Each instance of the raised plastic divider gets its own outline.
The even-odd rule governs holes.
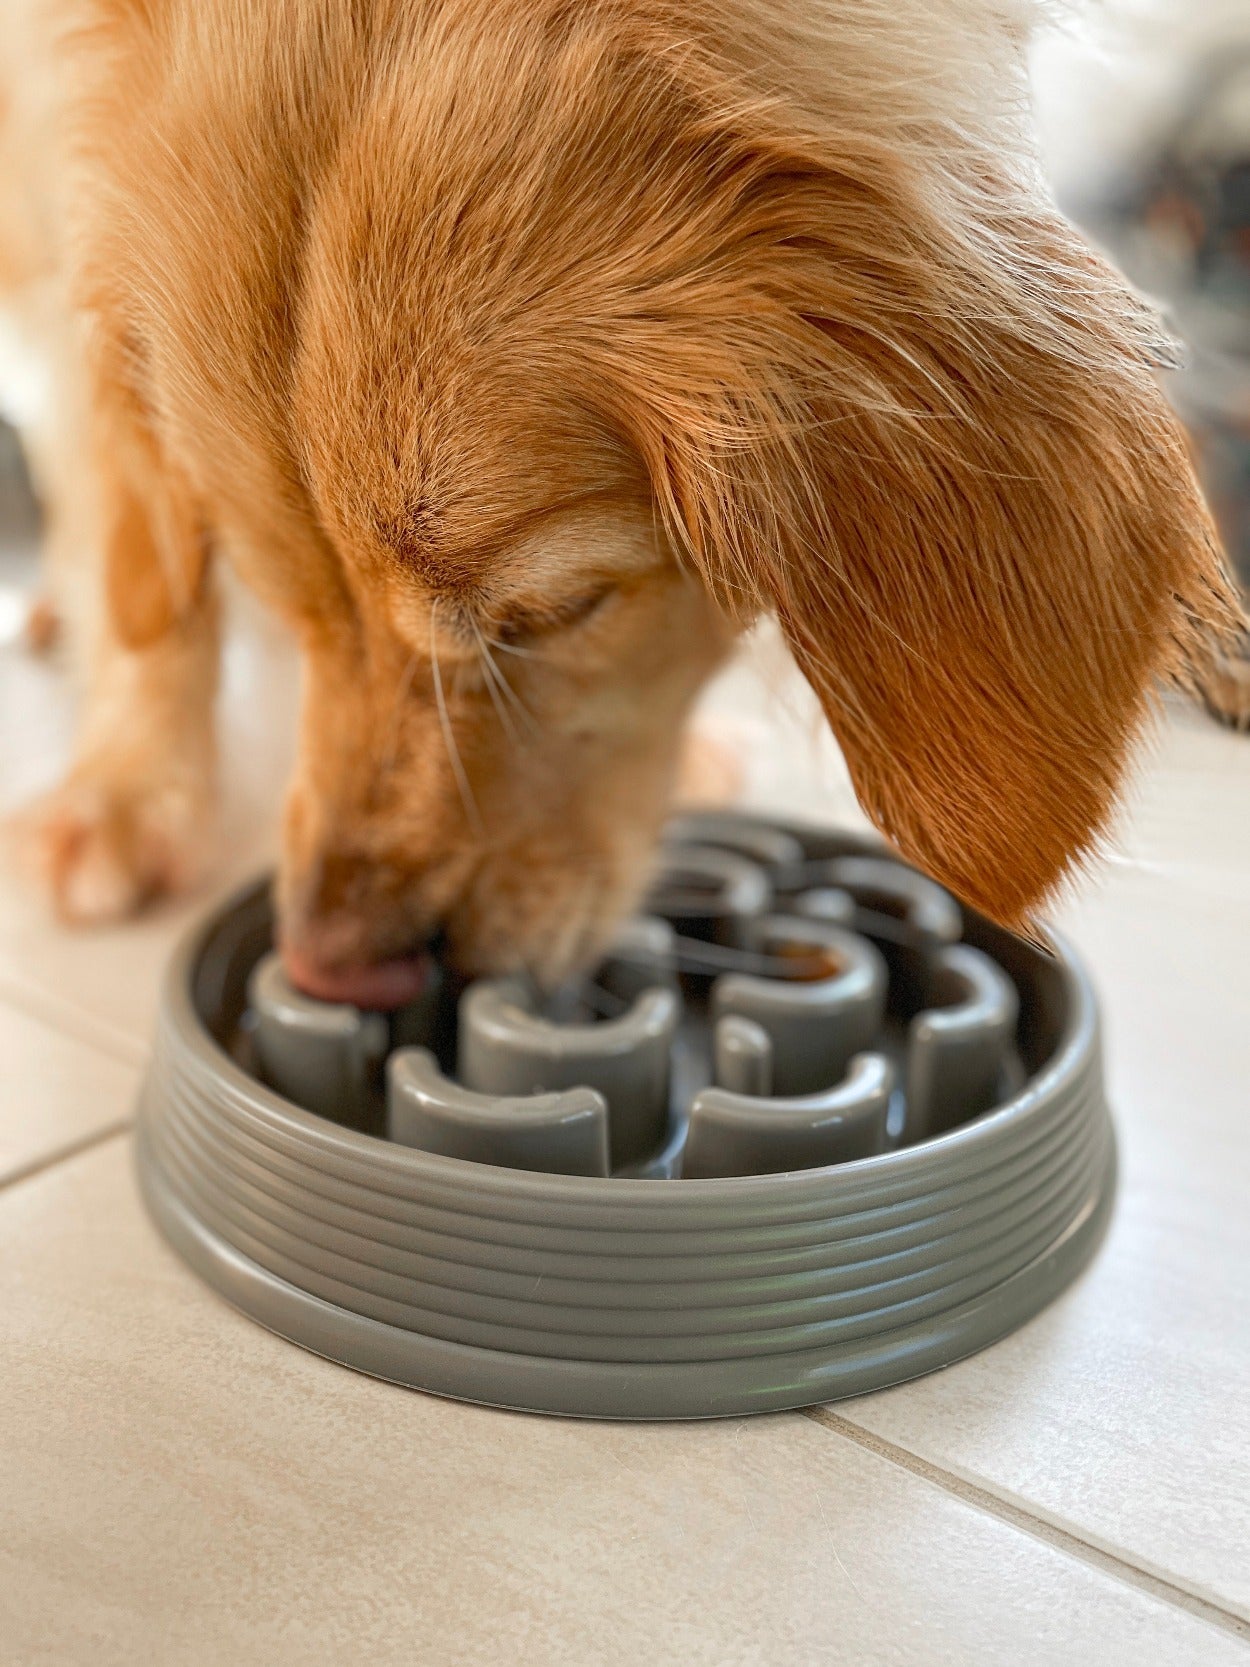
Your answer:
[[[865,912],[897,917],[927,941],[937,944],[957,942],[962,932],[962,913],[954,899],[933,881],[905,865],[883,857],[840,856],[819,865],[822,885],[847,892]]]
[[[248,1001],[253,1021],[252,1038],[260,1073],[272,1087],[310,1110],[354,1127],[365,1127],[370,1120],[370,1095],[390,1045],[390,1026],[379,1013],[363,1013],[351,1005],[314,1001],[293,989],[276,954],[271,952],[256,965],[248,981]]]
[[[967,945],[955,944],[935,952],[931,958],[925,1008],[910,1021],[907,1046],[905,1139],[912,1142],[932,1137],[989,1110],[1000,1098],[1003,1072],[1018,1017],[1018,995],[1010,980],[985,954]]]
[[[787,1171],[841,1163],[878,1154],[884,1149],[887,1117],[895,1073],[887,1060],[876,1054],[862,1054],[851,1060],[845,1079],[819,1093],[795,1097],[756,1097],[713,1086],[702,1091],[693,1102],[680,1173],[687,1179]]]
[[[688,845],[678,842],[665,850],[662,868],[646,900],[646,913],[668,919],[681,936],[739,948],[747,941],[752,923],[770,909],[775,891],[769,874],[745,856],[713,846]]]
[[[669,1116],[670,1061],[681,1006],[672,989],[656,987],[644,990],[621,1016],[598,1023],[560,1024],[542,1016],[539,994],[525,979],[513,978],[475,982],[461,999],[457,1075],[463,1084],[480,1095],[524,1096],[582,1087],[596,1089],[607,1103],[612,1168],[641,1160],[662,1141]]]
[[[714,1027],[713,1060],[714,1082],[718,1086],[731,1092],[760,1098],[770,1096],[773,1090],[773,1046],[768,1030],[753,1020],[735,1014],[718,1019]]]
[[[392,1055],[387,1066],[387,1134],[391,1140],[450,1157],[520,1169],[566,1174],[607,1176],[609,1172],[608,1106],[602,1095],[591,1088],[575,1087],[562,1092],[513,1097],[477,1094],[441,1074],[436,1058],[425,1048],[403,1048]]]
[[[763,869],[777,892],[787,891],[802,884],[806,860],[802,841],[780,828],[744,818],[740,813],[703,810],[690,812],[671,819],[665,830],[665,843],[670,860],[679,859],[692,846],[728,851]]]
[[[827,966],[826,976],[785,977],[730,973],[716,979],[710,996],[713,1022],[732,1016],[753,1020],[767,1033],[772,1047],[772,1093],[784,1096],[820,1093],[841,1080],[853,1055],[870,1047],[882,1026],[887,996],[887,969],[880,952],[865,939],[826,923],[770,916],[755,925],[747,938],[752,950],[784,966],[788,958],[801,967],[809,961]]]
[[[906,1018],[922,1004],[931,951],[959,941],[963,928],[963,914],[957,902],[931,879],[902,864],[883,857],[842,855],[813,865],[807,877],[819,879],[817,887],[793,898],[793,913],[827,919],[840,894],[851,899],[852,909],[849,926],[874,942],[886,960],[889,975],[891,1011]]]

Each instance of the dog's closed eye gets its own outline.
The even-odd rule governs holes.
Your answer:
[[[616,582],[605,582],[570,599],[550,602],[537,606],[512,610],[494,626],[492,634],[498,642],[508,646],[516,646],[588,623],[619,593]]]
[[[568,598],[547,597],[524,603],[492,603],[481,597],[470,600],[460,600],[441,594],[434,599],[434,628],[437,644],[450,660],[475,659],[483,643],[488,648],[527,653],[546,641],[557,640],[598,618],[621,591],[616,581],[603,581]],[[423,636],[428,633],[428,626],[420,627]]]

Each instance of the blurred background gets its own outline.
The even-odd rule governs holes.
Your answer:
[[[1061,205],[1164,310],[1185,348],[1185,369],[1169,379],[1169,389],[1188,422],[1210,496],[1244,589],[1250,585],[1250,0],[1106,0],[1083,8],[1068,26],[1040,41],[1034,55],[1034,79],[1044,158]]]

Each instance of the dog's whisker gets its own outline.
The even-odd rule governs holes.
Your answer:
[[[507,697],[528,716],[532,716],[506,678],[494,657],[494,650],[508,647],[488,638],[481,632],[480,627],[476,627],[478,639],[490,669],[498,681]],[[539,658],[538,654],[529,654],[525,657]]]
[[[537,732],[538,726],[533,714],[516,693],[491,654],[488,642],[475,620],[474,627],[484,674],[500,695],[507,699],[514,711],[523,721],[528,732],[532,735]],[[504,717],[501,710],[501,722]],[[515,726],[512,731],[515,735]]]
[[[515,746],[519,740],[511,715],[503,705],[497,689],[484,651],[479,627],[474,620],[473,628],[477,646],[477,668],[498,717],[501,725]]]
[[[524,712],[516,698],[499,671],[490,654],[478,624],[474,620],[473,629],[477,641],[478,661],[483,679],[502,726],[514,745],[520,746],[524,739],[519,731],[513,714],[504,703],[503,695],[511,696],[514,703]]]
[[[538,661],[546,660],[549,656],[538,650],[524,648],[519,646],[483,636],[483,640],[492,651],[506,653],[518,658],[523,658]]]
[[[438,654],[436,623],[439,598],[435,598],[430,611],[430,638],[431,658],[435,696],[443,739],[467,818],[474,832],[480,837],[484,831],[481,815],[468,778],[450,720],[444,690]]]
[[[491,659],[490,664],[493,675],[500,690],[531,735],[538,733],[539,725],[532,711],[516,693],[496,663]]]

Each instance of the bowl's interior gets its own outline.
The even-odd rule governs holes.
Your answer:
[[[553,993],[503,991],[505,1034],[485,1064],[463,1036],[464,992],[449,976],[420,1012],[388,1016],[381,1045],[356,1072],[359,1088],[311,1100],[281,1067],[288,1045],[260,1050],[248,982],[273,945],[269,884],[262,881],[207,925],[192,964],[192,1004],[210,1035],[237,1063],[309,1109],[369,1135],[435,1143],[432,1149],[533,1168],[562,1168],[559,1106],[527,1156],[520,1123],[535,1110],[534,1094],[588,1090],[603,1101],[614,1175],[681,1177],[692,1113],[700,1131],[700,1176],[810,1168],[929,1140],[1010,1100],[1056,1056],[1071,1020],[1071,985],[1062,962],[971,913],[873,844],[854,836],[723,815],[686,818],[666,849],[652,902],[672,900],[673,945],[661,962],[636,934],[588,978]],[[666,1081],[657,1089],[635,1057],[633,1077],[595,1055],[595,1035],[613,1039],[656,985],[676,991],[678,1003]],[[388,1052],[416,1043],[433,1053],[416,1118],[396,1116],[394,1074],[383,1065]],[[853,984],[857,968],[884,968],[884,1006],[868,1034],[839,992]],[[760,837],[773,831],[798,841],[803,861],[770,870]],[[744,863],[764,875],[771,901],[762,913],[742,915]],[[884,1081],[853,1083],[855,1058],[884,1060]],[[666,1102],[656,1118],[638,1097],[659,1092]],[[528,1065],[523,1056],[539,1025],[547,1026]],[[511,1114],[502,1137],[491,1109]],[[844,1049],[829,1039],[840,1024],[849,1038]]]

